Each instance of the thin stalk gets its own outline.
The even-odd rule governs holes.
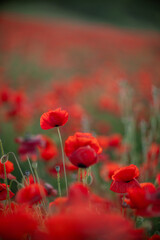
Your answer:
[[[12,154],[14,157],[17,164],[19,170],[21,174],[24,181],[24,183],[25,181],[27,185],[28,183],[21,169],[20,165],[16,156],[13,152],[9,152],[8,155],[9,157],[9,154]]]
[[[40,181],[37,170],[37,165],[35,165],[34,170],[35,174],[39,187],[40,192],[42,199],[42,202],[41,200],[45,213],[46,211],[46,205],[44,200],[43,199],[45,199],[45,196],[41,190],[40,186],[40,184],[41,186]]]
[[[81,168],[79,168],[78,171],[78,182],[81,182]]]
[[[57,179],[58,189],[59,197],[63,196],[61,194],[60,178],[60,174],[61,173],[57,172]]]
[[[86,181],[85,183],[85,169],[82,169],[82,181],[85,186]]]
[[[7,176],[5,164],[4,162],[4,171],[5,177],[5,181],[7,192],[7,199],[10,207],[11,201],[10,203],[10,198],[8,184]]]
[[[4,166],[4,173],[5,177],[4,181],[6,185],[7,193],[7,198],[9,205],[9,209],[11,204],[10,199],[9,191],[8,184],[7,175],[5,163],[6,162],[2,163]],[[4,151],[2,141],[0,138],[0,145],[2,154],[2,158],[4,155]]]
[[[63,165],[64,173],[64,177],[65,179],[66,191],[68,197],[68,189],[67,178],[65,166],[65,162],[64,153],[62,139],[61,134],[58,126],[57,129],[57,130],[60,141],[62,156]]]
[[[20,186],[24,187],[24,185],[20,183],[15,179],[12,179],[10,182],[10,190],[13,182],[17,183],[17,185],[22,185]]]
[[[36,182],[35,175],[34,174],[30,161],[29,157],[27,157],[27,160],[32,174],[34,181],[35,184]]]

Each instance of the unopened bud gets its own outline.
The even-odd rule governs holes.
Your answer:
[[[2,156],[0,161],[3,165],[4,164],[8,161],[8,154],[6,154]]]
[[[30,176],[30,171],[25,171],[25,176],[28,177]]]
[[[59,171],[60,173],[60,166],[56,166],[55,168],[58,174]]]

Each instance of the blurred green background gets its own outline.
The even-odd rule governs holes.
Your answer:
[[[79,1],[73,0],[55,0],[37,1],[39,0],[27,1],[23,0],[19,1],[5,0],[1,0],[1,11],[12,11],[23,13],[47,15],[49,17],[58,17],[56,16],[65,17],[75,17],[79,19],[94,21],[102,22],[117,25],[122,27],[135,28],[155,29],[160,30],[160,1],[152,0],[104,0],[83,0]]]

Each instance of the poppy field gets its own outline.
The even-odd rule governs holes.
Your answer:
[[[0,240],[7,240],[125,240],[160,240],[160,33],[149,30],[141,30],[122,29],[102,24],[95,24],[83,21],[64,19],[50,19],[4,12],[0,16],[0,111]]]

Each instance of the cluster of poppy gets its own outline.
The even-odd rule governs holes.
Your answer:
[[[131,240],[160,239],[160,235],[156,234],[148,238],[144,223],[140,228],[135,227],[134,220],[134,216],[149,217],[151,218],[160,216],[160,180],[159,173],[157,176],[158,189],[152,182],[140,182],[140,171],[136,165],[122,166],[108,160],[102,160],[102,148],[99,142],[104,142],[105,138],[99,140],[90,133],[77,132],[73,136],[69,136],[65,142],[64,151],[71,165],[75,166],[74,170],[79,174],[79,170],[85,170],[84,174],[69,186],[68,194],[63,196],[52,186],[39,178],[36,171],[32,171],[32,175],[24,176],[22,183],[19,183],[19,188],[15,196],[8,185],[4,183],[0,184],[0,200],[2,201],[0,207],[0,236],[2,240],[7,240],[11,239],[16,240],[29,239],[36,240],[40,239],[45,240],[51,240],[57,238],[62,240],[77,239],[96,240],[94,239],[107,240],[126,239]],[[20,144],[19,152],[22,162],[29,156],[34,164],[39,155],[47,162],[54,159],[58,151],[57,147],[50,138],[43,135],[29,136],[25,138],[19,138],[15,141]],[[107,167],[101,170],[103,176],[107,182],[111,179],[110,190],[116,193],[118,197],[116,201],[110,198],[108,194],[102,197],[98,194],[94,193],[86,180],[88,173],[91,174],[91,166],[101,162]],[[65,125],[68,120],[68,112],[60,108],[43,113],[40,119],[40,125],[43,130],[49,130],[53,128],[58,128]],[[0,170],[1,178],[9,180],[15,180],[11,173],[14,169],[13,165],[8,159],[6,154],[1,157]],[[114,150],[122,145],[122,137],[119,135],[114,135],[107,138],[107,148]],[[158,153],[154,148],[153,152],[157,159]],[[108,171],[108,178],[105,177],[105,171]],[[150,148],[147,156],[152,155]],[[53,200],[48,204],[48,197]],[[8,226],[10,226],[10,231],[6,231]],[[58,192],[61,195],[57,196]]]
[[[159,98],[159,67],[157,63],[159,58],[158,51],[160,38],[158,34],[141,34],[134,32],[121,31],[107,27],[99,27],[61,22],[43,23],[37,19],[35,22],[14,15],[2,14],[0,18],[2,36],[0,48],[2,52],[3,64],[0,70],[0,113],[1,133],[7,120],[14,124],[16,131],[16,137],[15,141],[18,145],[18,155],[23,166],[23,161],[29,161],[31,169],[24,174],[21,169],[22,181],[18,183],[18,179],[14,171],[15,167],[11,161],[10,154],[2,155],[0,163],[0,239],[5,240],[50,240],[54,239],[67,240],[114,240],[118,239],[137,240],[153,240],[160,239],[156,222],[160,214],[160,170],[159,166],[160,148],[158,133],[160,129],[159,118],[160,103]],[[8,74],[8,66],[11,67],[15,49],[22,60],[21,64],[31,61],[38,50],[41,57],[35,60],[41,71],[54,69],[54,81],[45,82],[43,90],[34,86],[37,80],[33,78],[32,74],[17,72],[17,85],[21,86],[23,79],[23,88],[14,89]],[[34,126],[36,117],[48,109],[53,109],[61,105],[65,111],[60,108],[43,113],[40,119],[41,130],[35,135],[23,134],[27,127]],[[44,176],[50,174],[52,182],[38,176],[37,165],[42,159]],[[115,125],[123,124],[124,137],[116,131],[111,133],[115,120]],[[105,120],[105,112],[113,114],[109,125]],[[60,142],[55,136],[52,128],[57,128]],[[61,138],[60,129],[63,125],[63,132],[64,146]],[[17,185],[17,191],[11,186],[14,181]],[[143,139],[135,139],[135,133]],[[66,183],[66,189],[64,189],[63,175]],[[61,145],[62,155],[58,149]],[[148,102],[152,108],[146,107]],[[85,111],[89,104],[89,112]],[[120,79],[129,79],[124,82]],[[10,149],[10,143],[6,148]],[[95,132],[90,131],[93,127]]]

